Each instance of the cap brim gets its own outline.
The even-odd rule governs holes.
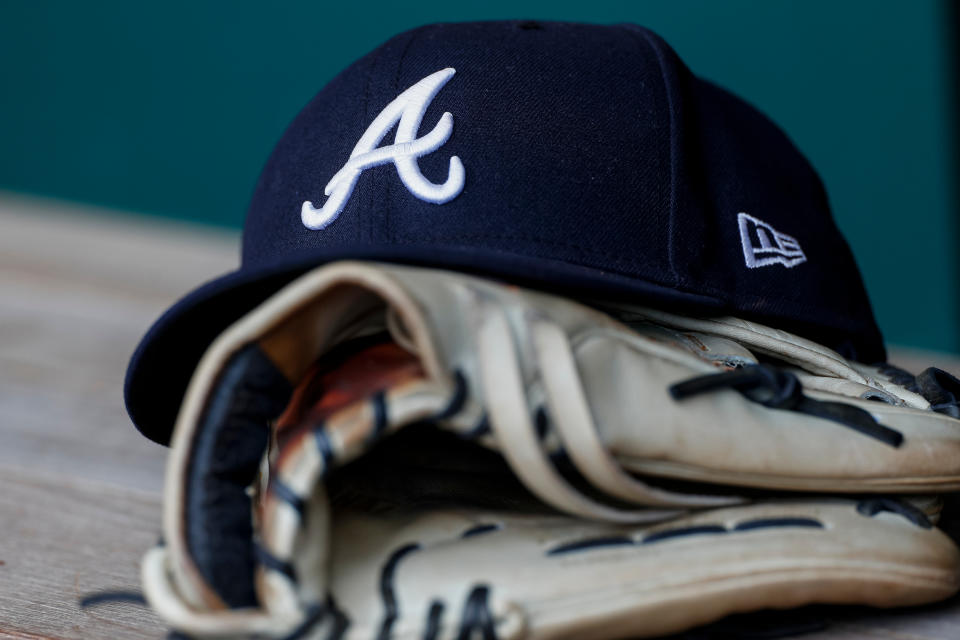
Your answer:
[[[720,300],[590,267],[476,247],[446,248],[413,245],[395,246],[372,246],[368,245],[286,256],[272,264],[234,271],[206,283],[177,302],[156,321],[143,338],[132,356],[125,382],[125,403],[134,424],[148,438],[162,444],[168,444],[176,417],[192,373],[208,346],[223,330],[299,275],[313,268],[338,260],[371,260],[452,269],[489,277],[506,279],[513,283],[574,296],[631,301],[640,304],[658,303],[704,310],[722,308]]]

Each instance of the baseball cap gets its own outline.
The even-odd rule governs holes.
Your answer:
[[[138,430],[156,442],[167,443],[190,376],[208,345],[221,331],[292,279],[315,266],[342,259],[377,260],[459,270],[574,296],[662,307],[702,315],[729,314],[778,326],[867,362],[884,360],[884,348],[853,256],[834,223],[824,188],[815,171],[779,128],[743,100],[692,74],[664,40],[646,28],[529,21],[434,24],[402,33],[354,63],[326,85],[297,116],[277,144],[256,185],[244,226],[240,268],[200,287],[175,304],[149,330],[131,358],[125,385],[126,406]]]

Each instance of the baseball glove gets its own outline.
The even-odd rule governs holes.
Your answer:
[[[290,284],[218,337],[194,373],[176,424],[166,482],[163,544],[149,553],[143,566],[147,599],[173,627],[199,637],[463,638],[646,637],[680,630],[735,612],[819,602],[903,606],[943,599],[958,590],[958,550],[916,504],[882,495],[932,493],[960,489],[960,381],[934,368],[916,377],[893,367],[860,365],[798,336],[733,318],[694,319],[643,308],[606,307],[604,312],[563,298],[444,271],[343,261],[320,268]],[[859,499],[809,497],[810,492],[861,495]]]

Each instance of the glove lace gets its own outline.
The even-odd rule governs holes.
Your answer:
[[[795,411],[835,422],[895,448],[903,443],[903,434],[880,423],[867,411],[849,404],[817,400],[804,395],[802,385],[795,374],[761,363],[746,366],[729,371],[695,377],[668,387],[671,396],[678,400],[723,389],[735,389],[749,400],[769,408]]]
[[[588,518],[616,522],[647,522],[663,520],[678,515],[680,511],[659,509],[625,510],[604,505],[584,495],[568,483],[558,471],[541,446],[528,407],[523,376],[515,339],[506,313],[499,306],[480,300],[476,335],[479,377],[492,431],[508,464],[526,486],[543,501],[565,512]],[[617,498],[647,506],[700,507],[737,504],[743,500],[737,497],[682,494],[651,487],[631,476],[622,469],[602,442],[580,382],[573,353],[563,330],[545,319],[527,317],[534,359],[545,392],[546,406],[567,452],[577,468],[594,486]]]

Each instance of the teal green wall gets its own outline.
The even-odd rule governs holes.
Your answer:
[[[516,17],[541,17],[602,22],[634,21],[651,27],[668,39],[694,70],[748,98],[780,123],[823,174],[840,224],[861,264],[882,327],[892,343],[960,351],[957,211],[952,181],[954,174],[949,37],[945,2],[664,0],[623,2],[486,2],[471,6],[461,2],[225,2],[141,3],[125,1],[74,2],[0,1],[0,187],[223,225],[239,225],[259,168],[287,121],[337,70],[397,31],[432,21]]]

